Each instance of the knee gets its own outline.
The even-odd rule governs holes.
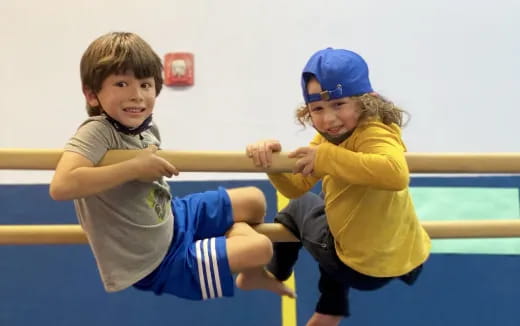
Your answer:
[[[324,202],[323,198],[318,195],[314,193],[309,191],[301,196],[294,200],[300,203],[300,205],[307,205],[313,207],[314,207],[323,203]]]
[[[295,211],[304,210],[306,211],[323,203],[323,199],[317,195],[311,192],[306,192],[308,193],[305,193],[299,197],[290,200],[287,206],[284,210]]]
[[[260,189],[256,187],[246,187],[245,190],[246,195],[244,199],[248,208],[250,209],[253,216],[261,219],[265,216],[267,207],[266,200],[264,193]],[[263,221],[259,220],[259,223]]]
[[[256,251],[257,253],[256,258],[258,265],[262,266],[268,264],[271,259],[273,255],[273,248],[272,241],[266,236],[262,234],[257,234],[254,238]]]

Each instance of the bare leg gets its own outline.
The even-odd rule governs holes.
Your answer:
[[[266,200],[262,191],[255,187],[242,187],[240,188],[235,188],[227,190],[229,196],[232,204],[233,216],[235,222],[245,222],[249,224],[254,224],[263,223],[266,212]]]
[[[331,315],[323,314],[316,312],[315,312],[311,318],[309,320],[306,325],[307,326],[335,326],[339,325],[339,324],[343,318],[343,316]]]
[[[237,273],[252,268],[263,266],[271,259],[273,253],[272,242],[266,236],[255,231],[251,226],[244,222],[238,222],[233,224],[233,225],[226,234],[226,244],[229,264],[232,272]]]
[[[252,227],[245,223],[241,222],[233,225],[226,235],[227,239],[226,243],[230,268],[233,273],[239,273],[237,277],[236,283],[238,287],[244,290],[263,289],[273,292],[279,295],[286,295],[291,297],[295,297],[294,291],[289,288],[264,269],[264,265],[268,263],[271,258],[273,253],[272,242],[265,236],[256,232]]]
[[[273,253],[273,249],[271,240],[265,236],[255,231],[249,224],[254,224],[263,223],[266,210],[266,202],[265,197],[262,191],[255,187],[244,187],[227,190],[231,200],[235,224],[227,233],[227,244],[228,258],[231,270],[235,273],[239,273],[236,280],[237,287],[245,290],[262,289],[270,291],[280,295],[286,295],[291,297],[295,297],[295,292],[279,281],[270,273],[265,270],[264,266],[271,260]]]
[[[236,283],[237,287],[243,290],[252,290],[261,289],[270,291],[275,293],[281,296],[287,296],[291,298],[296,298],[295,292],[290,288],[278,280],[270,273],[262,267],[243,271],[237,276]]]

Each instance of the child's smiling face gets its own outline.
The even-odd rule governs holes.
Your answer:
[[[105,113],[126,127],[133,128],[140,126],[152,113],[154,108],[156,96],[155,81],[153,77],[137,79],[132,71],[128,71],[123,74],[110,74],[103,82],[100,90],[97,94],[87,88],[84,92],[88,103],[91,107],[100,106]]]
[[[328,101],[322,100],[308,103],[308,107],[313,126],[320,132],[329,135],[334,138],[339,137],[352,130],[357,126],[361,112],[361,110],[358,103],[349,97],[340,98]],[[307,84],[307,90],[309,94],[316,94],[322,92],[321,84],[314,78],[311,78]]]

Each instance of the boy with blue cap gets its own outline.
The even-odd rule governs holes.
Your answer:
[[[348,289],[373,290],[383,287],[396,277],[410,285],[415,282],[430,252],[430,239],[418,220],[409,191],[409,172],[404,153],[406,149],[401,137],[404,111],[374,92],[369,79],[368,66],[361,56],[349,50],[327,48],[317,52],[310,58],[302,72],[301,81],[305,104],[297,110],[296,117],[302,125],[311,124],[318,132],[308,146],[296,149],[288,155],[297,159],[294,173],[277,173],[268,175],[271,182],[285,196],[294,199],[275,217],[275,222],[283,224],[299,239],[301,243],[275,243],[274,255],[267,269],[280,280],[286,280],[291,273],[301,247],[305,247],[318,263],[320,272],[319,289],[321,294],[314,313],[306,325],[338,325],[343,318],[349,315]],[[247,146],[247,152],[257,166],[269,167],[272,153],[281,151],[281,144],[276,140],[264,140]],[[308,192],[320,180],[322,181],[322,197]]]

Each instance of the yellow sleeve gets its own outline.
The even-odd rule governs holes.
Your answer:
[[[316,177],[311,176],[305,177],[300,174],[284,173],[279,173],[275,174],[268,174],[269,179],[275,188],[287,198],[296,198],[302,195],[311,189],[320,179]]]
[[[339,178],[351,184],[371,186],[376,188],[388,190],[401,190],[407,187],[409,183],[409,173],[407,163],[404,155],[405,147],[401,140],[399,128],[395,125],[387,126],[379,122],[370,122],[360,130],[355,141],[354,151],[328,143],[321,143],[318,147],[314,169],[317,175],[328,175],[335,178]]]

